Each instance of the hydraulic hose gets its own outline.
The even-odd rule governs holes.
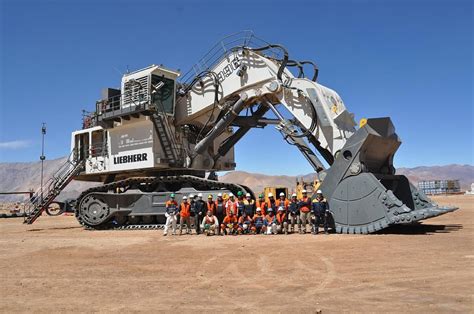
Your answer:
[[[308,60],[298,62],[302,65],[307,64],[311,64],[313,67],[314,71],[312,79],[313,82],[316,82],[318,77],[319,71],[319,70],[316,64],[312,61]]]
[[[283,72],[286,67],[289,60],[289,55],[287,49],[281,45],[275,44],[271,44],[269,45],[257,48],[243,47],[243,49],[244,49],[257,52],[267,50],[273,48],[277,48],[281,50],[282,50],[284,55],[282,60],[280,60],[281,64],[278,70],[277,74],[277,78],[281,81]]]

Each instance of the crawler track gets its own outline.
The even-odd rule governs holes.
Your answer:
[[[162,192],[170,193],[178,191],[182,188],[193,188],[199,191],[208,191],[231,192],[235,194],[239,191],[252,194],[253,197],[253,192],[245,186],[215,181],[188,175],[180,176],[144,177],[134,177],[90,188],[81,193],[76,202],[75,215],[80,224],[89,230],[126,230],[149,229],[159,229],[163,228],[163,222],[158,221],[164,217],[162,212],[155,212],[149,215],[135,215],[131,213],[125,216],[114,216],[113,214],[102,223],[95,225],[88,224],[85,216],[85,212],[81,207],[82,202],[86,197],[101,193],[113,194],[118,190],[125,192],[131,189],[135,189],[145,193]]]

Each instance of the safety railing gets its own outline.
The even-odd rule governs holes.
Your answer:
[[[242,47],[250,47],[255,48],[269,45],[269,43],[255,36],[253,32],[254,31],[246,30],[225,37],[216,43],[197,63],[193,65],[191,69],[182,75],[179,80],[183,84],[190,84],[199,73],[210,70],[220,61],[234,51]],[[281,50],[272,48],[265,51],[267,56],[277,59],[283,58]]]
[[[84,160],[77,160],[75,152],[73,150],[66,161],[46,182],[43,186],[38,188],[36,192],[29,198],[30,202],[25,208],[25,223],[29,224],[35,221],[36,219],[42,212],[54,199],[69,182],[75,174],[81,170]]]

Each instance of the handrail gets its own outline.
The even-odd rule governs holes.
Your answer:
[[[178,80],[183,84],[190,84],[193,80],[195,76],[204,71],[207,71],[216,65],[216,64],[230,53],[240,48],[253,46],[258,47],[270,45],[271,44],[255,36],[253,32],[254,31],[246,30],[229,35],[217,42],[206,54],[183,75]],[[269,49],[268,52],[277,59],[282,59],[281,53],[278,49]]]

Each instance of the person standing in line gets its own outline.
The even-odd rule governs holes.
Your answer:
[[[218,193],[216,203],[215,201],[215,206],[216,210],[215,214],[220,224],[223,221],[226,214],[225,205],[226,205],[222,197],[222,193]],[[221,228],[218,228],[218,233],[220,236],[221,230],[220,232]]]
[[[247,216],[249,216],[251,220],[252,219],[254,214],[255,214],[255,201],[251,198],[251,194],[249,193],[246,194],[246,198],[244,201],[244,210]]]
[[[202,193],[200,193],[196,196],[199,198],[195,201],[196,217],[196,220],[195,225],[196,233],[198,236],[201,232],[200,228],[202,220],[207,211],[205,202],[204,202]]]
[[[165,214],[166,220],[163,236],[167,236],[170,226],[172,226],[172,234],[175,235],[176,233],[177,215],[179,212],[178,204],[175,200],[175,195],[176,194],[172,193],[169,200],[165,203],[166,210]]]
[[[266,213],[266,209],[267,205],[264,198],[264,194],[262,192],[260,195],[259,193],[259,198],[256,202],[256,207],[261,209],[261,214],[264,216]]]
[[[290,220],[291,229],[291,233],[295,233],[295,223],[299,229],[297,230],[301,233],[300,215],[297,197],[296,193],[293,193],[289,205],[288,210],[289,208],[289,214],[288,216]]]
[[[235,214],[237,209],[234,195],[232,194],[234,193],[229,193],[229,196],[226,202],[225,206],[226,212],[226,216],[229,216],[230,212],[232,211],[235,216]]]
[[[180,205],[180,230],[179,235],[182,235],[182,232],[184,224],[186,224],[186,234],[189,234],[191,229],[190,218],[190,204],[187,200],[187,196],[183,196],[183,200],[181,204]]]
[[[304,234],[308,231],[307,230],[306,225],[308,224],[311,228],[311,209],[312,205],[311,198],[307,196],[307,191],[303,189],[302,194],[302,198],[299,202],[300,219],[301,223],[301,233]]]

